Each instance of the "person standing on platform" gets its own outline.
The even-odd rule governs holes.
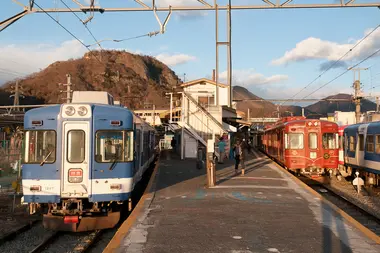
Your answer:
[[[242,148],[239,140],[237,140],[235,145],[233,149],[235,162],[235,173],[237,176],[238,172],[238,168],[239,166],[242,153]]]
[[[224,156],[225,158],[225,148],[226,144],[223,138],[220,138],[219,141],[218,145],[219,151],[219,159],[218,163],[223,164]]]

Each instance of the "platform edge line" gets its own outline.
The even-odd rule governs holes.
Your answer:
[[[334,211],[340,215],[355,227],[369,238],[376,242],[378,244],[380,244],[380,237],[378,236],[373,232],[364,226],[351,216],[331,202],[326,199],[320,194],[314,190],[306,184],[286,170],[274,161],[272,160],[273,164],[279,168],[286,171],[285,172],[292,178],[296,180],[293,180],[299,185],[306,189],[321,200],[331,207]]]
[[[116,251],[119,247],[124,236],[128,233],[130,229],[135,223],[137,219],[140,215],[143,209],[145,202],[148,197],[154,193],[150,191],[152,190],[153,183],[156,179],[156,176],[160,162],[161,157],[161,153],[160,153],[156,162],[156,164],[151,176],[150,180],[143,194],[138,203],[126,220],[123,223],[117,231],[111,240],[107,245],[107,246],[103,251],[103,253],[112,253]]]

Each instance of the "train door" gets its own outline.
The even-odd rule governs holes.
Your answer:
[[[320,157],[323,155],[318,146],[318,136],[322,135],[321,134],[321,132],[308,132],[308,146],[309,152],[308,157],[314,161],[319,157]]]
[[[89,134],[89,122],[65,122],[63,126],[64,143],[63,144],[63,162],[61,189],[61,197],[88,197],[90,189],[89,188],[89,145],[90,141]]]
[[[140,143],[141,139],[140,135],[141,133],[140,129],[136,129],[135,144],[134,150],[135,155],[134,160],[134,175],[138,172],[140,163],[140,154],[141,156],[140,149]]]
[[[367,125],[361,125],[358,130],[357,137],[356,156],[356,163],[357,165],[365,163],[364,162],[364,155],[365,141],[366,135]]]

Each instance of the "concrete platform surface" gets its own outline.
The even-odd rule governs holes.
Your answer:
[[[300,185],[288,174],[263,155],[256,153],[246,162],[246,175],[234,175],[233,160],[217,166],[217,187],[205,189],[206,177],[205,172],[196,169],[194,160],[181,161],[174,155],[162,156],[150,196],[144,200],[143,207],[136,220],[125,234],[115,252],[143,253],[160,252],[223,252],[240,253],[263,252],[303,252],[318,252],[371,253],[380,252],[380,246],[370,239],[344,219],[328,205]]]

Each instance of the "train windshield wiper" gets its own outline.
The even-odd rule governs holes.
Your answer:
[[[113,160],[111,165],[109,169],[109,170],[113,170],[114,168],[114,167],[118,161],[118,158],[119,160],[124,152],[124,150],[123,148],[118,156],[117,154],[114,160]]]
[[[48,154],[43,160],[40,164],[40,166],[43,166],[52,153],[54,151],[50,151]]]

